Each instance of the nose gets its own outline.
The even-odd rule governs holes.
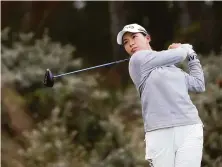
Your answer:
[[[129,45],[130,43],[130,47],[132,47],[134,45],[134,41],[132,40],[130,40]]]

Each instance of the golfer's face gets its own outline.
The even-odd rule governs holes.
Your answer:
[[[150,42],[149,37],[142,35],[144,34],[138,33],[132,33],[128,32],[124,34],[123,39],[123,44],[126,51],[129,55],[135,54],[134,53],[139,50],[144,50],[148,48],[149,40]]]

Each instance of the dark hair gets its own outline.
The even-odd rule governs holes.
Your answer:
[[[150,34],[147,33],[141,32],[140,32],[141,34],[145,36]]]

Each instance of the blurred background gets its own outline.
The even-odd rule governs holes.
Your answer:
[[[118,32],[125,24],[138,23],[145,27],[151,35],[152,40],[151,45],[154,50],[165,50],[172,42],[191,43],[198,54],[205,74],[206,86],[206,92],[199,94],[191,93],[191,98],[199,110],[199,114],[204,123],[204,150],[202,167],[222,167],[222,72],[221,68],[222,60],[222,2],[216,1],[163,1],[143,2],[123,1],[8,1],[1,1],[1,148],[1,167],[121,167],[144,167],[149,165],[144,159],[145,155],[145,148],[143,126],[139,97],[128,74],[128,62],[123,63],[57,79],[53,88],[47,88],[42,85],[45,71],[48,67],[54,74],[58,74],[127,58],[126,52],[116,43],[116,36]],[[184,70],[188,69],[185,61],[181,66]]]

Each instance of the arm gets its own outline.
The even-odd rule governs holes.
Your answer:
[[[179,47],[175,49],[166,50],[158,52],[148,51],[147,50],[141,51],[136,52],[132,57],[134,57],[138,61],[140,61],[136,63],[141,65],[141,69],[146,71],[150,71],[156,67],[167,66],[173,65],[183,61],[186,58],[187,54],[187,50],[181,47]]]
[[[199,61],[195,52],[194,52],[188,55],[188,66],[189,74],[185,73],[185,77],[187,86],[189,91],[198,92],[204,92],[205,90],[205,86],[204,75],[200,61]]]
[[[198,92],[203,92],[205,91],[205,87],[204,74],[202,68],[202,67],[199,60],[198,60],[196,52],[193,49],[192,45],[186,44],[182,44],[181,48],[182,47],[184,47],[185,50],[186,48],[188,55],[188,66],[189,74],[185,73],[185,77],[187,86],[189,91]]]
[[[193,49],[193,46],[189,44],[183,44],[179,46],[183,48],[187,51],[188,59],[188,64],[189,74],[185,73],[185,77],[186,83],[187,86],[189,91],[198,92],[204,92],[205,90],[205,86],[204,75],[200,62],[197,58],[197,54],[196,53]],[[168,47],[170,48],[177,48],[178,46],[177,44],[173,44]]]

